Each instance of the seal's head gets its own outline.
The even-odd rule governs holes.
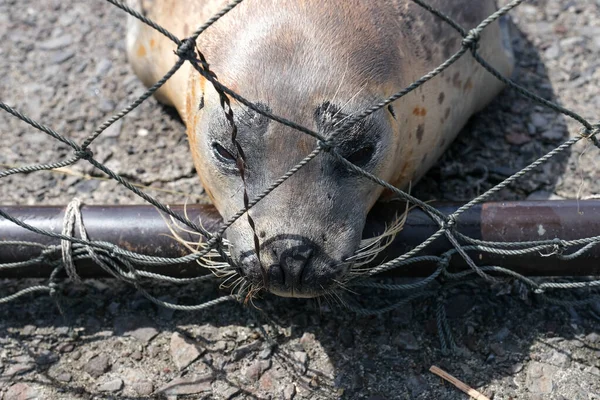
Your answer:
[[[313,297],[327,292],[347,279],[350,265],[346,260],[356,252],[360,244],[367,214],[381,193],[382,187],[349,169],[331,153],[323,151],[299,171],[275,189],[248,212],[256,225],[253,233],[246,217],[239,218],[226,232],[233,260],[247,280],[280,296]],[[255,29],[247,27],[244,35],[230,40],[229,45],[207,57],[220,82],[256,103],[263,109],[307,127],[327,137],[350,116],[363,110],[390,93],[385,83],[390,81],[390,51],[381,40],[349,46],[345,37],[313,38],[315,31],[301,31],[299,23],[277,26],[261,26],[260,18]],[[225,220],[243,208],[244,185],[236,164],[237,150],[232,142],[231,128],[214,87],[194,71],[190,76],[187,105],[188,134],[197,170],[206,191]],[[245,155],[246,190],[250,199],[255,198],[317,147],[317,139],[270,119],[232,100],[231,106],[237,128],[237,140]],[[372,114],[335,137],[332,144],[345,159],[383,179],[388,179],[393,175],[397,141],[393,124],[397,124],[393,108],[385,108]],[[255,250],[254,232],[259,241],[259,255]]]

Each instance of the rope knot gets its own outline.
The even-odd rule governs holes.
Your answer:
[[[79,159],[88,160],[88,161],[93,158],[94,154],[93,153],[89,148],[84,148],[86,149],[82,149],[75,151],[75,154]]]
[[[319,140],[317,143],[319,148],[327,152],[331,151],[331,150],[333,146],[329,140],[324,140],[326,141]]]
[[[582,127],[580,131],[580,135],[586,139],[590,140],[596,147],[600,148],[600,142],[597,136],[600,132],[600,124],[595,124],[591,126],[591,129],[586,127]]]
[[[439,258],[437,262],[438,266],[443,268],[444,270],[447,269],[450,264],[451,256],[452,255],[448,252],[446,252]]]
[[[555,254],[558,256],[562,256],[566,248],[565,244],[563,242],[560,238],[555,238],[553,241],[553,254]]]
[[[48,283],[49,290],[49,294],[51,297],[55,297],[58,293],[58,285],[56,282],[52,282],[52,281]]]
[[[190,37],[183,40],[176,50],[176,53],[179,57],[190,61],[195,59],[195,46],[196,44],[195,39]]]
[[[475,50],[479,47],[480,34],[478,30],[474,29],[471,29],[465,37],[463,38],[462,42],[462,46],[469,48],[474,51]]]
[[[447,217],[448,218],[444,221],[443,226],[444,230],[451,230],[455,227],[456,223],[456,218],[453,216],[451,215]]]

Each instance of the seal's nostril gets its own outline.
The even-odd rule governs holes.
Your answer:
[[[286,275],[285,270],[282,265],[278,264],[274,264],[269,267],[268,268],[268,276],[269,282],[274,283],[280,283],[285,281],[285,279]]]
[[[283,273],[282,278],[283,285],[289,288],[299,288],[305,279],[307,267],[312,259],[315,252],[314,246],[304,245],[290,247],[280,252],[276,251],[274,246],[273,250],[274,254],[278,254],[278,259]]]

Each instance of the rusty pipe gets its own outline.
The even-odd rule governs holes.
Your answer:
[[[600,201],[566,201],[494,202],[477,205],[460,216],[456,227],[457,231],[476,239],[505,242],[545,240],[556,238],[570,240],[600,235]],[[110,242],[133,252],[162,257],[179,257],[189,253],[184,247],[170,237],[170,232],[164,219],[154,207],[149,205],[127,206],[83,206],[81,211],[89,239]],[[596,246],[576,260],[566,261],[553,256],[543,257],[538,254],[508,257],[481,253],[469,253],[479,265],[499,265],[528,276],[567,276],[600,275],[600,246]],[[418,245],[439,229],[438,225],[420,209],[410,211],[404,228],[375,263],[393,259]],[[62,228],[65,206],[0,206],[1,210],[16,218],[36,227],[58,233]],[[0,241],[24,241],[52,245],[59,245],[59,240],[24,229],[0,217]],[[381,203],[369,214],[364,236],[370,236],[382,231],[385,223],[405,207],[400,203]],[[188,205],[186,211],[189,218],[195,221],[201,220],[207,231],[215,231],[222,220],[212,205]],[[24,246],[0,246],[0,263],[20,262],[37,257],[41,249]],[[42,264],[0,270],[0,278],[47,277],[51,271],[51,265]],[[177,265],[146,267],[154,272],[182,277],[206,274],[206,270],[194,263]],[[411,276],[425,276],[432,272],[435,265],[423,262],[391,273],[396,275]],[[82,278],[106,276],[104,272],[90,260],[82,260],[75,263]],[[444,237],[440,237],[420,254],[439,255],[452,247]],[[434,204],[438,210],[447,215],[456,210],[459,204]],[[451,260],[452,269],[464,268],[465,264],[459,255]],[[171,206],[175,212],[183,213],[183,206]],[[186,233],[188,239],[196,239]]]

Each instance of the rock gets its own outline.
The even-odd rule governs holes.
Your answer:
[[[241,392],[241,388],[232,385],[225,381],[220,380],[213,382],[212,389],[214,394],[226,400],[229,400],[233,398]]]
[[[42,50],[56,50],[61,49],[68,46],[72,43],[72,36],[67,34],[68,35],[64,35],[38,43],[38,48]]]
[[[88,180],[84,180],[75,185],[75,190],[79,193],[93,193],[100,186],[100,182],[94,179],[90,179]]]
[[[524,364],[522,363],[516,363],[518,364],[511,365],[509,368],[509,372],[514,375],[515,374],[516,374],[523,370],[524,366]]]
[[[531,362],[527,368],[526,375],[526,386],[531,393],[538,394],[542,394],[551,393],[554,387],[553,376],[558,369],[553,366],[537,362]]]
[[[108,392],[113,393],[118,391],[122,389],[123,387],[123,382],[124,381],[119,378],[118,378],[111,380],[99,385],[97,389],[101,392]]]
[[[21,363],[19,362],[14,364],[10,364],[5,370],[3,374],[4,376],[11,377],[24,374],[34,370],[35,366],[33,363]]]
[[[116,334],[133,337],[140,341],[144,344],[148,344],[159,332],[154,327],[154,322],[145,317],[118,317],[114,323],[114,327]]]
[[[112,63],[110,60],[106,59],[101,59],[96,66],[95,73],[96,76],[100,77],[104,77],[112,67]]]
[[[227,348],[227,341],[221,340],[217,340],[219,341],[214,342],[210,349],[214,352],[224,352]]]
[[[259,380],[263,373],[271,367],[271,360],[255,360],[246,370],[245,375],[250,381],[254,382]]]
[[[558,58],[561,53],[561,49],[558,43],[553,43],[552,45],[545,50],[544,54],[546,59],[551,60]]]
[[[267,346],[259,353],[258,357],[261,359],[266,359],[270,358],[273,352],[274,348],[271,346]]]
[[[37,329],[37,327],[33,325],[26,325],[22,328],[21,333],[21,335],[28,336],[33,335]]]
[[[171,358],[179,370],[184,369],[197,359],[199,358],[203,351],[199,350],[196,344],[193,343],[178,332],[174,332],[171,337],[170,344],[170,348]]]
[[[505,356],[505,351],[503,347],[500,344],[496,343],[492,343],[491,345],[490,343],[490,348],[493,352],[496,355],[502,357],[504,354]]]
[[[425,392],[428,388],[428,382],[424,379],[422,375],[411,374],[406,381],[406,384],[411,394],[411,398],[417,398],[421,394]]]
[[[107,354],[103,353],[92,357],[84,366],[83,370],[93,377],[97,378],[109,370],[111,365],[109,358]]]
[[[130,356],[130,358],[136,361],[141,361],[143,357],[143,355],[142,351],[138,349],[138,350],[133,351]]]
[[[138,129],[136,133],[137,133],[137,135],[141,137],[145,137],[148,136],[149,132],[147,129],[141,128],[142,129]]]
[[[545,362],[551,365],[563,368],[569,368],[571,362],[570,357],[566,354],[562,352],[556,351],[558,350],[553,350],[550,354],[546,354],[544,358]]]
[[[241,346],[238,348],[233,352],[232,357],[233,361],[238,361],[240,360],[252,352],[258,351],[261,347],[262,346],[261,342],[258,340],[244,346]]]
[[[123,371],[122,375],[124,382],[125,387],[128,388],[129,387],[139,395],[144,396],[148,396],[153,392],[154,388],[153,383],[145,376],[147,376],[142,370],[138,369],[128,369]]]
[[[57,327],[55,331],[57,335],[64,336],[65,336],[69,335],[70,331],[70,328],[67,326],[59,326],[61,327]]]
[[[273,373],[273,370],[270,370],[263,373],[258,382],[258,388],[259,390],[267,393],[280,392],[277,377],[276,379]],[[310,381],[308,385],[311,385]]]
[[[539,130],[541,130],[548,127],[548,120],[544,115],[544,114],[539,113],[535,112],[531,114],[531,123]]]
[[[307,373],[308,365],[308,356],[306,352],[301,351],[297,351],[293,353],[294,360],[295,359],[300,367],[300,368],[299,372],[303,374]]]
[[[314,347],[315,343],[315,337],[314,333],[305,332],[300,339],[299,342],[302,346],[304,350],[308,351],[310,349]]]
[[[505,134],[505,139],[509,144],[516,145],[521,145],[529,142],[533,139],[527,134],[518,132],[512,132],[506,135]]]
[[[35,400],[42,399],[37,390],[33,387],[25,383],[20,382],[10,386],[4,395],[3,400]]]
[[[195,394],[211,391],[211,383],[213,379],[213,374],[209,373],[210,374],[184,376],[186,377],[175,378],[157,391],[158,393],[162,393],[168,396]]]
[[[294,384],[288,384],[283,390],[283,394],[282,392],[283,398],[285,400],[293,400],[294,397],[296,393],[296,388]]]
[[[559,42],[561,47],[566,48],[578,46],[583,46],[584,42],[584,38],[580,36],[573,36],[575,37],[571,37],[563,39]]]
[[[407,350],[412,351],[421,349],[414,335],[410,332],[397,332],[392,339],[392,344],[403,350]]]
[[[70,373],[66,372],[62,372],[55,376],[58,381],[65,382],[70,382],[72,378],[72,376]]]
[[[49,62],[52,64],[60,64],[74,57],[75,55],[75,51],[71,50],[65,50],[63,51],[58,51],[51,57],[50,58]]]
[[[105,113],[109,113],[114,111],[116,105],[115,104],[112,100],[106,99],[101,99],[98,104],[98,106],[97,106],[99,110],[104,112]]]
[[[493,335],[491,339],[494,341],[504,341],[510,334],[510,330],[506,327],[502,327],[497,333]]]
[[[591,366],[585,369],[586,374],[587,373],[595,376],[600,377],[600,370],[598,367],[594,366]]]
[[[567,132],[566,131],[563,127],[557,126],[553,126],[546,130],[541,133],[542,138],[543,138],[549,141],[557,141],[562,139],[565,138]]]
[[[586,335],[585,339],[586,341],[594,344],[599,343],[600,343],[600,335],[597,333],[593,332],[587,335]]]
[[[595,47],[598,49],[600,49],[600,36],[598,36],[593,39]]]
[[[600,300],[599,300],[591,303],[590,306],[595,313],[600,316]]]
[[[120,136],[121,130],[123,124],[123,120],[119,119],[112,124],[102,132],[101,136],[107,137],[110,138],[115,138]]]
[[[132,388],[138,395],[143,396],[148,396],[152,394],[154,390],[154,386],[152,382],[148,381],[139,381],[141,382],[136,382],[132,385],[131,386]]]
[[[39,365],[46,365],[51,364],[57,361],[58,361],[59,357],[55,354],[48,350],[44,350],[36,357],[35,362]]]

